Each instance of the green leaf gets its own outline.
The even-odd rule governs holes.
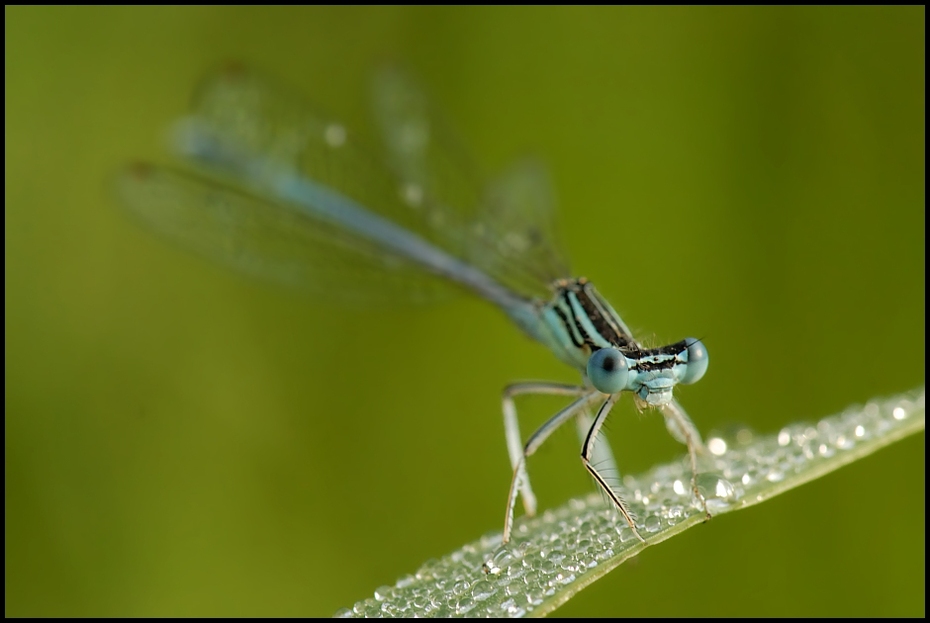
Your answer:
[[[376,589],[374,596],[339,612],[336,616],[505,616],[514,617],[547,615],[572,596],[642,550],[663,541],[705,520],[703,511],[690,494],[690,473],[684,460],[658,466],[638,477],[623,477],[622,490],[638,518],[637,525],[647,543],[638,542],[628,526],[600,495],[593,494],[518,523],[512,543],[502,548],[500,533],[491,533],[438,560],[427,561],[415,574],[402,577],[395,586]],[[840,468],[925,427],[925,389],[921,388],[891,398],[875,400],[813,423],[798,423],[786,426],[774,435],[759,436],[744,428],[730,438],[713,437],[706,440],[710,455],[702,459],[698,481],[713,516],[749,507]]]

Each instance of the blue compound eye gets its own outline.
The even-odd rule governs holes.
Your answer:
[[[691,384],[696,382],[702,378],[706,371],[708,366],[709,357],[706,349],[701,341],[695,338],[687,338],[686,341],[688,359],[686,371],[679,381],[684,384]]]
[[[593,386],[599,391],[606,394],[614,394],[627,388],[629,377],[629,366],[627,360],[616,348],[602,348],[592,354],[587,363],[587,375]]]

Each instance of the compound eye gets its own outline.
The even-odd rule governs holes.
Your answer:
[[[587,375],[593,386],[599,391],[606,394],[613,394],[628,388],[629,372],[629,365],[626,358],[616,349],[607,347],[600,349],[593,353],[587,362]]]
[[[687,348],[687,354],[688,358],[686,370],[679,382],[685,384],[691,384],[696,382],[701,379],[707,370],[709,359],[707,351],[702,342],[695,338],[687,338],[685,341]]]

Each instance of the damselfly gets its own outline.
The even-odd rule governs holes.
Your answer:
[[[173,144],[183,158],[207,172],[207,176],[148,165],[133,165],[118,177],[117,190],[127,208],[151,228],[204,255],[260,277],[345,298],[371,298],[387,294],[422,295],[423,274],[456,284],[495,304],[528,335],[549,347],[559,359],[581,371],[581,385],[534,382],[517,383],[504,388],[502,404],[506,442],[513,473],[507,504],[502,542],[511,540],[514,504],[519,494],[529,515],[536,513],[536,502],[525,468],[526,461],[559,426],[572,419],[585,425],[581,453],[583,464],[642,541],[635,520],[622,496],[606,481],[597,434],[621,393],[632,392],[639,408],[659,408],[672,435],[688,447],[694,496],[707,508],[696,484],[698,451],[703,447],[698,431],[673,396],[674,385],[698,382],[708,366],[708,355],[701,341],[691,338],[660,348],[643,348],[607,301],[584,279],[571,278],[555,241],[552,201],[546,177],[538,166],[520,165],[484,190],[417,86],[402,72],[391,68],[377,74],[373,91],[375,125],[384,147],[379,158],[364,150],[343,125],[315,112],[286,89],[242,67],[228,67],[209,75],[194,95],[192,111],[173,128]],[[572,401],[522,443],[514,399],[523,393],[574,397]],[[599,404],[592,422],[587,409]]]

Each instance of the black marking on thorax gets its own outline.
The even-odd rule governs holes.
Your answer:
[[[629,354],[637,353],[642,350],[632,337],[626,334],[590,283],[583,278],[575,280],[557,283],[557,293],[558,303],[552,308],[561,320],[573,344],[578,348],[587,347],[590,352],[596,351],[601,347],[586,330],[571,303],[570,293],[576,297],[585,315],[600,338]]]

